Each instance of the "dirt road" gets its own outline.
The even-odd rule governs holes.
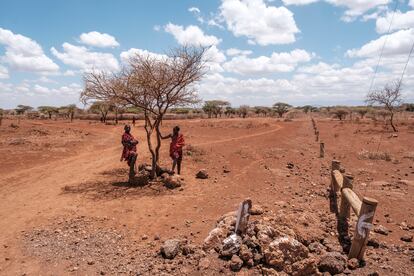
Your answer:
[[[343,133],[357,127],[348,124],[339,129],[333,128],[332,122],[321,122],[321,135],[327,146],[327,158],[317,159],[319,146],[314,140],[309,119],[286,123],[266,118],[262,119],[247,119],[187,121],[168,121],[164,123],[163,132],[168,132],[174,125],[179,124],[186,138],[186,144],[192,146],[198,154],[184,157],[183,172],[185,183],[183,189],[170,191],[159,187],[130,187],[126,181],[125,164],[118,161],[121,151],[120,138],[122,126],[109,126],[80,122],[61,124],[50,122],[23,122],[19,129],[3,133],[2,153],[8,153],[1,158],[5,165],[1,168],[0,189],[0,274],[7,275],[67,273],[73,264],[68,260],[52,261],[34,257],[26,249],[22,238],[27,232],[49,224],[58,218],[71,218],[77,216],[109,218],[107,225],[127,230],[131,238],[140,241],[142,236],[166,238],[184,236],[191,238],[195,242],[202,242],[219,216],[236,208],[240,201],[248,197],[270,210],[299,208],[304,211],[320,215],[320,211],[328,208],[325,195],[330,176],[326,171],[333,157],[340,159],[349,170],[357,174],[357,182],[371,179],[372,185],[364,186],[364,193],[370,190],[379,200],[386,198],[390,202],[382,204],[378,216],[378,223],[384,223],[385,212],[397,222],[405,221],[412,225],[414,221],[403,210],[413,211],[412,203],[403,196],[413,191],[412,182],[407,182],[408,186],[396,191],[383,192],[375,188],[374,179],[384,179],[384,173],[412,181],[414,176],[408,160],[402,157],[414,135],[408,132],[400,134],[398,146],[389,147],[392,153],[401,162],[393,165],[380,161],[375,163],[358,159],[358,151],[375,135],[354,137],[351,145],[340,148],[332,148],[335,139],[341,144],[350,139]],[[142,126],[138,125],[131,131],[139,138],[139,162],[149,162]],[[402,233],[397,224],[392,224],[393,233],[384,239],[388,242],[399,242],[399,237]],[[200,169],[206,169],[211,177],[206,180],[195,179],[195,173]],[[44,137],[25,136],[26,129],[37,129],[45,132]],[[165,144],[162,149],[162,164],[169,166],[168,148]],[[20,136],[27,138],[20,145],[9,144],[11,137]],[[288,162],[294,163],[297,169],[294,173],[285,167]],[[393,200],[397,200],[402,208],[393,208]],[[399,265],[399,261],[390,261],[390,266]],[[319,227],[315,225],[307,229],[311,232]],[[7,130],[9,122],[5,121],[2,128]],[[47,140],[50,145],[44,148],[43,140]],[[23,158],[25,151],[31,151],[27,158]],[[308,197],[319,193],[323,196]],[[385,144],[390,143],[390,139],[386,139]],[[395,267],[391,272],[402,268]]]

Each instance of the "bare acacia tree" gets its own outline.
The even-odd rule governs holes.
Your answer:
[[[373,91],[369,93],[366,98],[366,102],[370,104],[378,104],[384,106],[387,111],[389,112],[390,116],[390,122],[392,129],[393,127],[394,133],[398,131],[394,124],[393,118],[395,113],[402,102],[402,96],[401,91],[402,89],[400,81],[393,81],[392,83],[386,84],[384,88],[379,90]]]
[[[144,127],[146,132],[148,148],[152,157],[152,164],[151,179],[160,173],[159,163],[161,142],[160,126],[164,116],[170,107],[181,107],[199,103],[194,84],[202,78],[205,72],[205,63],[204,54],[207,48],[183,47],[173,50],[167,55],[159,56],[144,54],[137,54],[129,60],[129,66],[123,69],[120,73],[112,74],[91,72],[84,75],[85,88],[81,95],[82,101],[96,100],[114,102],[127,106],[139,108],[144,112],[145,123]],[[155,132],[155,144],[151,141]]]

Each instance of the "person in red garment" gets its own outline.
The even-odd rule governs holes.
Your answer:
[[[181,167],[183,152],[182,150],[185,144],[184,137],[181,133],[180,135],[180,130],[179,126],[175,126],[173,129],[173,133],[166,136],[161,136],[162,139],[166,139],[171,138],[170,149],[170,157],[171,157],[173,161],[172,168],[172,172],[170,173],[174,174],[175,173],[175,169],[177,166],[177,174],[179,174],[180,176],[181,171]]]
[[[134,176],[135,176],[135,164],[137,157],[137,149],[136,145],[140,142],[134,138],[130,132],[131,131],[131,127],[129,125],[125,125],[124,130],[125,131],[123,135],[122,134],[122,138],[121,142],[123,146],[123,149],[120,161],[127,161],[128,165],[130,168],[129,176],[130,178]]]

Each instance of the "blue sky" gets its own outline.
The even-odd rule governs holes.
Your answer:
[[[375,76],[374,87],[380,87],[400,76],[414,38],[414,1],[398,1],[397,12],[393,13],[396,2],[388,0],[272,0],[146,1],[118,1],[100,0],[44,1],[0,0],[0,108],[12,108],[19,104],[38,105],[63,105],[74,103],[79,104],[79,94],[82,89],[82,74],[93,69],[116,71],[127,64],[127,58],[136,53],[161,54],[173,47],[185,44],[209,46],[209,72],[197,86],[202,99],[226,99],[236,106],[243,104],[254,105],[270,105],[277,101],[284,101],[295,105],[312,104],[322,105],[351,104],[362,104],[370,85],[384,40],[387,40],[378,72]],[[407,101],[414,101],[414,61],[410,61],[404,80],[404,96]],[[392,17],[391,33],[386,34]]]

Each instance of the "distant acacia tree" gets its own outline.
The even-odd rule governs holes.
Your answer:
[[[271,113],[271,108],[264,106],[255,106],[254,109],[255,114],[259,116],[263,115],[265,117],[269,114]]]
[[[315,107],[310,105],[306,105],[302,107],[299,108],[302,109],[306,114],[312,112],[316,112],[318,110],[317,107]]]
[[[206,48],[187,47],[185,46],[171,51],[168,55],[158,56],[141,53],[137,54],[129,60],[129,66],[125,68],[119,73],[114,73],[110,74],[102,72],[99,73],[95,72],[84,74],[85,87],[80,99],[84,102],[91,100],[122,103],[126,106],[132,106],[143,110],[145,122],[144,128],[146,132],[148,148],[151,154],[152,162],[151,178],[153,178],[161,172],[159,165],[161,141],[161,137],[160,126],[168,109],[172,107],[181,107],[195,104],[200,101],[195,93],[195,83],[201,79],[205,72],[205,62],[204,55]],[[152,139],[154,132],[156,141],[154,147]]]
[[[37,108],[39,112],[46,114],[47,114],[49,119],[51,119],[53,114],[57,114],[58,113],[58,109],[57,107],[49,106],[40,106]]]
[[[238,109],[238,113],[240,117],[245,118],[246,118],[249,112],[250,108],[248,105],[241,105]]]
[[[390,123],[392,128],[394,132],[398,131],[394,124],[394,116],[397,109],[402,103],[402,95],[401,93],[402,89],[400,81],[393,81],[393,82],[386,84],[384,88],[368,93],[366,98],[366,102],[370,104],[378,104],[382,106],[389,112],[390,116]]]
[[[100,114],[101,116],[101,120],[104,124],[106,122],[108,113],[112,108],[112,104],[108,101],[96,101],[92,103],[93,104],[89,107],[89,111],[96,114]]]
[[[332,109],[331,110],[331,115],[332,113],[334,117],[339,119],[341,121],[346,118],[346,117],[349,113],[349,111],[348,110],[344,108],[338,108],[340,107]]]
[[[412,112],[414,112],[414,103],[408,103],[410,104],[406,104],[405,107],[405,111]]]
[[[18,105],[15,109],[17,115],[21,115],[29,111],[32,111],[34,108],[30,106],[24,105]]]
[[[227,106],[225,109],[224,114],[228,117],[229,117],[235,114],[236,112],[234,108],[230,106]]]
[[[220,100],[213,100],[209,101],[205,101],[204,105],[203,106],[203,111],[208,114],[209,118],[211,118],[213,114],[216,118],[224,113],[226,108],[230,106],[230,103],[226,101]]]
[[[356,112],[360,115],[361,119],[364,119],[365,115],[369,112],[369,108],[367,107],[357,107],[353,110]]]
[[[75,104],[69,104],[71,105],[63,106],[59,107],[58,110],[59,113],[63,114],[64,117],[68,119],[72,122],[74,118],[74,114],[76,113],[78,109]]]
[[[285,113],[287,113],[292,106],[286,103],[280,102],[273,104],[273,111],[278,114],[278,115],[281,119]]]

